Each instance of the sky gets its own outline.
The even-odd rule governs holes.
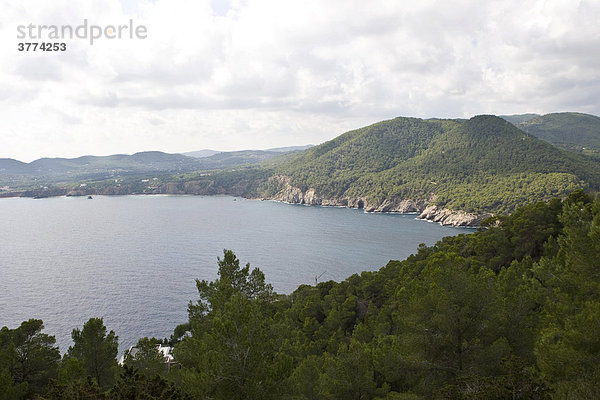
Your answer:
[[[0,0],[0,156],[28,162],[41,157],[71,157],[157,150],[173,153],[207,149],[225,150],[256,149],[321,143],[352,129],[399,116],[426,118],[467,118],[480,114],[508,114],[577,111],[600,116],[600,0],[457,0],[453,1],[257,0]],[[121,25],[144,26],[146,37],[99,38],[91,44],[89,38],[49,38],[47,29],[41,38],[18,38],[18,26],[80,26],[85,22],[103,28]],[[65,52],[18,51],[19,42],[47,42],[66,43]]]

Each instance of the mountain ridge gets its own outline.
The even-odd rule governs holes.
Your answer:
[[[129,178],[88,181],[84,187],[62,185],[63,189],[39,193],[40,189],[22,191],[19,195],[43,197],[44,193],[81,195],[90,194],[197,194],[205,195],[226,194],[294,203],[353,207],[375,212],[415,212],[425,219],[451,225],[478,225],[484,218],[493,214],[508,214],[522,204],[566,195],[579,188],[595,191],[600,187],[600,160],[559,148],[521,130],[505,119],[491,115],[481,115],[468,119],[423,119],[408,117],[399,117],[350,131],[320,145],[301,151],[275,156],[265,151],[219,153],[199,160],[184,156],[153,153],[153,157],[199,162],[206,168],[208,160],[214,168],[184,170],[181,166],[176,173],[161,175],[147,175],[152,181],[133,175]],[[252,158],[253,163],[239,164],[244,157]],[[12,163],[13,168],[22,168],[22,164]]]
[[[520,129],[529,134],[551,143],[559,147],[569,150],[590,155],[600,156],[600,117],[594,115],[577,112],[558,112],[542,115],[532,114],[514,115],[501,117],[512,123]],[[527,115],[529,118],[522,118]]]
[[[297,150],[286,150],[282,148],[271,151],[263,150],[247,150],[227,152],[216,152],[211,155],[203,157],[193,157],[175,153],[167,153],[159,151],[145,151],[132,154],[115,154],[104,156],[87,155],[74,158],[52,157],[45,157],[26,163],[8,158],[0,158],[0,185],[13,185],[25,182],[37,184],[41,181],[45,183],[71,182],[75,180],[103,179],[140,174],[153,174],[184,173],[202,170],[210,170],[257,163]]]
[[[293,159],[276,168],[275,173],[257,192],[258,196],[294,203],[333,205],[363,208],[367,211],[418,212],[424,218],[450,224],[476,225],[485,217],[497,212],[508,213],[528,200],[544,200],[557,195],[565,195],[580,187],[597,189],[600,184],[600,169],[597,162],[577,154],[567,152],[541,140],[526,134],[508,122],[496,116],[482,115],[465,121],[449,120],[423,120],[412,118],[397,118],[345,133],[332,140],[298,155]],[[456,220],[457,213],[462,216]]]

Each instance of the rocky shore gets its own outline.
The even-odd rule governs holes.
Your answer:
[[[314,189],[309,189],[305,191],[291,185],[286,177],[272,177],[277,180],[282,189],[274,195],[262,197],[264,199],[279,201],[294,204],[300,204],[330,206],[337,206],[363,209],[367,212],[384,212],[415,213],[419,214],[418,218],[450,226],[476,227],[486,218],[492,215],[487,213],[481,214],[452,210],[434,205],[434,199],[408,199],[394,198],[375,203],[366,198],[360,197],[351,197],[332,199],[324,198],[317,195]]]
[[[318,195],[314,189],[309,189],[305,191],[291,185],[288,177],[276,176],[269,178],[280,190],[273,195],[268,195],[259,189],[255,195],[248,195],[248,185],[238,185],[227,190],[221,187],[216,187],[211,183],[190,181],[180,183],[166,182],[154,187],[147,187],[141,191],[134,190],[127,186],[114,185],[101,188],[90,187],[73,189],[59,188],[50,188],[0,193],[0,197],[20,197],[41,198],[61,196],[118,195],[184,194],[201,195],[231,195],[243,197],[280,201],[285,203],[343,207],[363,209],[367,212],[384,212],[413,213],[418,214],[418,218],[450,226],[475,227],[492,214],[478,214],[452,210],[434,205],[435,199],[404,199],[398,198],[386,199],[381,202],[375,202],[363,197],[349,197],[330,199]]]

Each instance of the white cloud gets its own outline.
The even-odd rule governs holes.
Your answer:
[[[130,152],[153,149],[174,152],[208,148],[227,149],[259,148],[322,142],[347,130],[397,115],[424,117],[467,117],[481,113],[496,114],[572,110],[600,114],[600,59],[596,55],[600,46],[599,3],[593,0],[473,1],[363,1],[211,0],[85,0],[81,1],[1,0],[3,13],[0,19],[0,116],[3,122],[0,137],[0,156],[29,160],[39,157]],[[78,25],[85,19],[95,25],[142,24],[147,27],[147,39],[98,40],[93,46],[81,39],[67,40],[68,51],[61,53],[17,52],[16,26],[21,24]]]

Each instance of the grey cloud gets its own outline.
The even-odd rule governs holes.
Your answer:
[[[223,98],[212,98],[201,95],[171,94],[165,94],[160,96],[148,97],[119,97],[119,103],[123,105],[151,110],[209,110],[238,110],[257,109],[268,110],[285,108],[281,102],[256,97],[250,98],[237,97]]]
[[[27,102],[32,100],[39,95],[39,88],[35,85],[31,85],[19,83],[7,83],[0,87],[0,101],[6,102],[17,103]]]
[[[63,77],[61,64],[55,58],[50,58],[46,55],[20,58],[17,62],[14,69],[15,74],[19,75],[29,80],[38,81],[62,81]]]
[[[99,95],[87,94],[86,96],[82,96],[77,99],[77,103],[80,103],[100,107],[115,108],[123,103],[120,98],[115,92],[109,92],[103,95]]]
[[[600,40],[596,19],[598,8],[591,0],[564,6],[570,11],[580,6],[580,12],[562,13],[555,2],[533,1],[525,5],[517,0],[486,2],[463,0],[456,2],[382,2],[379,8],[363,1],[346,0],[309,3],[305,15],[297,17],[277,5],[277,13],[267,14],[274,4],[249,2],[233,5],[230,15],[206,20],[215,22],[215,26],[204,26],[207,36],[192,37],[166,25],[176,23],[175,16],[161,15],[153,23],[166,23],[143,43],[121,43],[117,46],[72,47],[63,57],[20,57],[7,63],[15,74],[4,76],[0,99],[6,112],[26,110],[30,99],[38,97],[42,84],[58,98],[71,100],[75,111],[57,122],[67,127],[90,109],[105,115],[92,128],[101,131],[105,126],[124,126],[118,118],[128,115],[147,130],[193,131],[188,122],[196,118],[221,128],[225,119],[231,131],[264,132],[266,126],[278,135],[284,135],[290,125],[303,126],[298,132],[320,132],[364,121],[375,121],[400,115],[426,117],[461,117],[481,113],[545,112],[567,110],[600,114],[600,58],[596,55]],[[158,0],[147,9],[169,10],[169,0]],[[265,13],[244,9],[263,5]],[[184,5],[173,15],[187,12]],[[274,121],[286,121],[280,125],[272,126]],[[51,96],[39,96],[44,101]]]
[[[82,119],[74,115],[68,114],[64,112],[55,110],[52,111],[57,112],[60,116],[63,122],[70,125],[79,125],[83,124],[83,123]]]
[[[168,86],[175,85],[185,85],[192,84],[208,80],[212,75],[214,68],[213,61],[207,60],[203,60],[198,57],[180,65],[154,63],[148,66],[141,67],[136,65],[132,68],[126,68],[122,70],[117,70],[117,74],[111,81],[116,84],[123,83],[137,82]]]
[[[161,119],[153,117],[149,117],[148,119],[147,117],[147,121],[151,124],[155,126],[160,126],[165,124],[165,121]]]

